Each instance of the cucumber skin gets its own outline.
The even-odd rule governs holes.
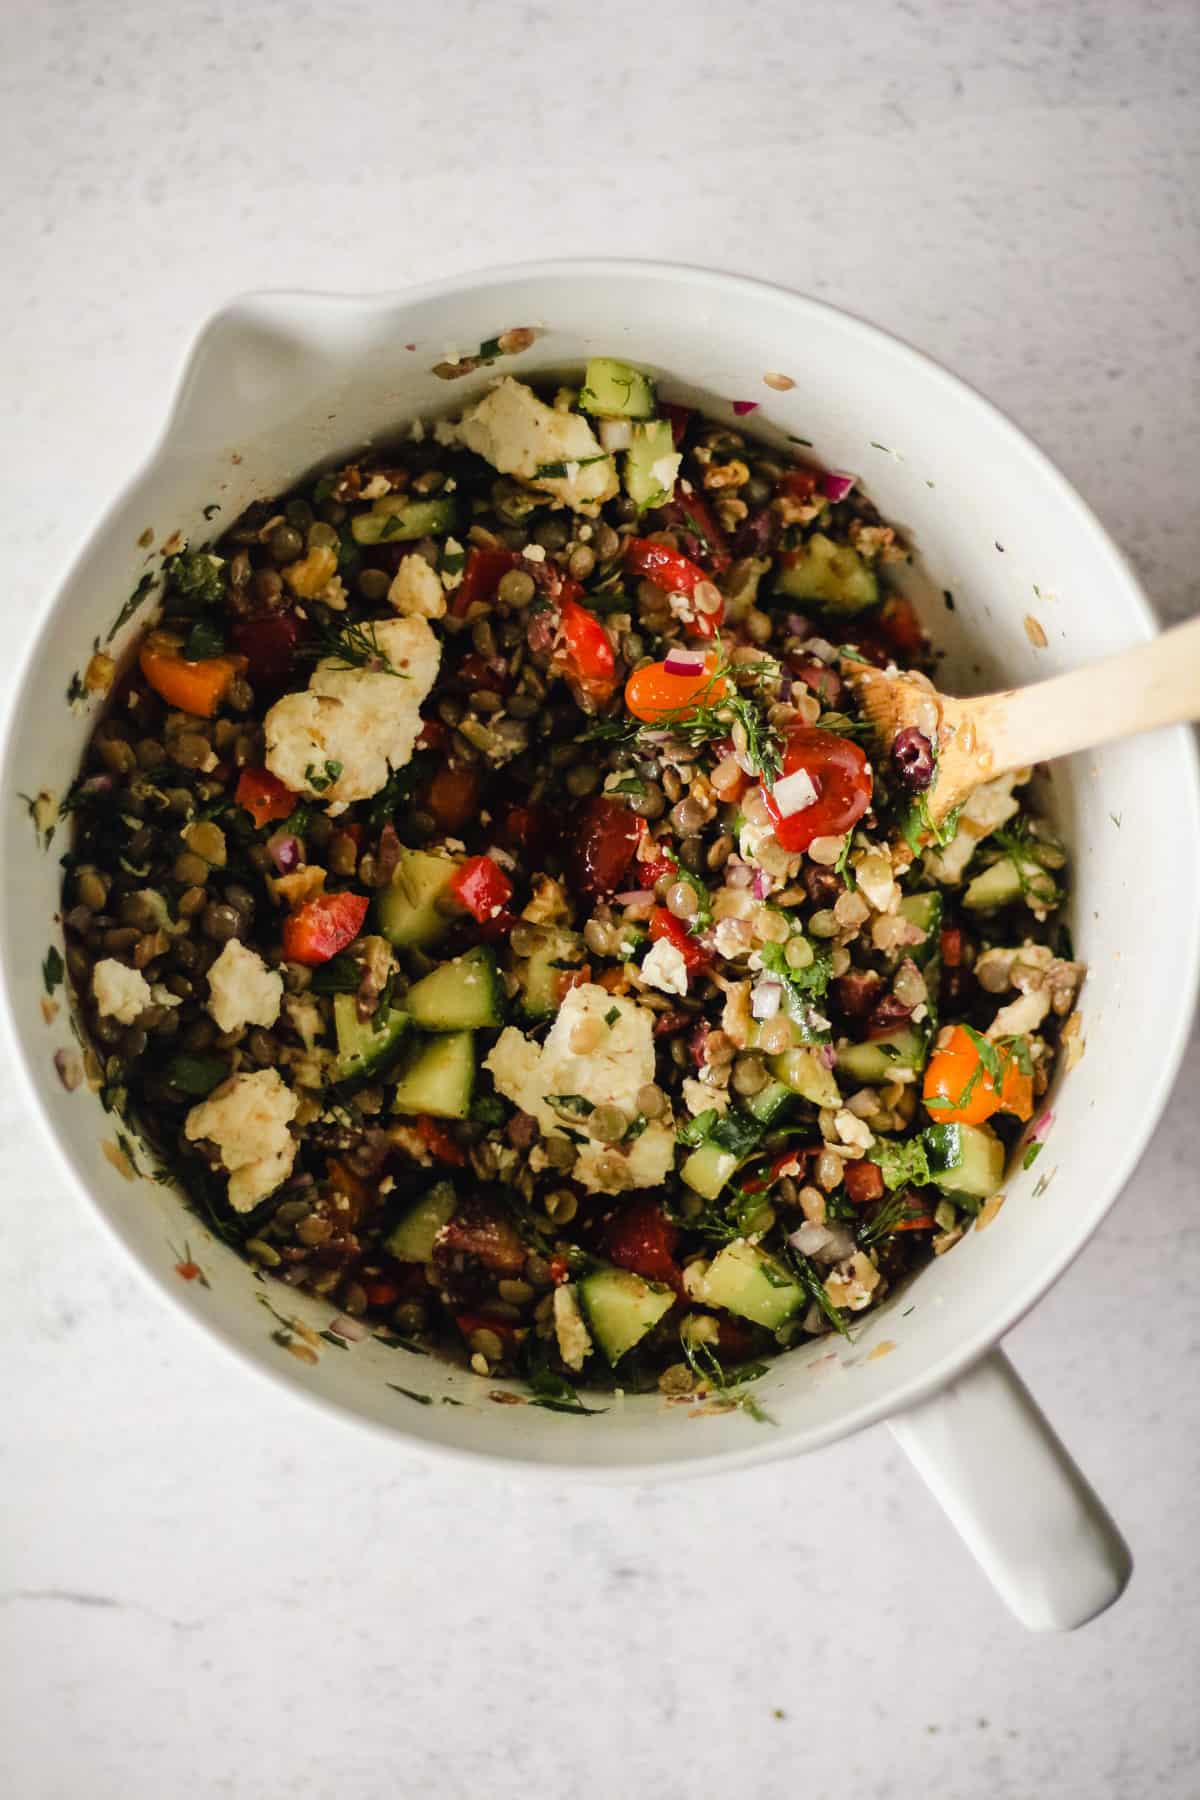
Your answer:
[[[404,1001],[415,1026],[426,1032],[451,1032],[496,1027],[502,1022],[501,987],[494,954],[485,946],[476,946],[463,955],[440,965],[410,987]]]
[[[409,1116],[427,1114],[435,1118],[462,1119],[468,1117],[477,1074],[473,1034],[467,1030],[424,1037],[412,1045],[394,1092],[391,1111]]]

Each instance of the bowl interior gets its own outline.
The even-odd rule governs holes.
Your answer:
[[[1087,1054],[1052,1098],[1055,1122],[1036,1168],[1011,1172],[1006,1203],[986,1235],[973,1234],[864,1323],[851,1342],[819,1343],[780,1359],[754,1390],[776,1426],[645,1397],[617,1399],[591,1419],[535,1408],[431,1359],[369,1343],[341,1349],[318,1336],[333,1309],[256,1278],[168,1186],[128,1173],[113,1122],[86,1086],[68,1095],[54,1071],[54,1053],[73,1044],[65,1007],[46,1023],[41,966],[56,929],[61,825],[48,852],[39,847],[22,796],[68,789],[96,708],[65,700],[70,683],[155,557],[140,540],[209,536],[247,504],[416,417],[427,420],[470,402],[501,372],[523,375],[578,366],[592,352],[625,356],[654,372],[667,398],[699,402],[722,418],[735,398],[759,403],[746,427],[807,448],[826,465],[856,471],[885,516],[912,534],[921,562],[903,575],[945,656],[945,685],[963,691],[1032,681],[1144,639],[1153,626],[1133,576],[1085,507],[1031,444],[978,396],[901,343],[814,302],[736,278],[647,265],[579,264],[518,269],[394,297],[259,296],[236,302],[207,327],[192,355],[165,436],[145,468],[98,526],[62,587],[17,692],[4,775],[5,882],[0,932],[11,1017],[34,1098],[76,1178],[132,1254],[190,1314],[267,1371],[366,1421],[452,1450],[602,1471],[737,1462],[823,1442],[931,1389],[1003,1332],[1076,1252],[1128,1175],[1165,1099],[1190,1018],[1196,970],[1198,825],[1194,757],[1186,733],[1166,733],[1071,760],[1048,776],[1049,804],[1073,848],[1075,949],[1090,965],[1083,1001]],[[539,328],[532,348],[447,382],[432,367],[520,324]],[[1145,873],[1167,844],[1181,846],[1146,933]],[[136,627],[127,621],[112,640],[119,650]]]

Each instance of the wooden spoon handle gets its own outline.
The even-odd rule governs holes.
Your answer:
[[[1025,688],[989,695],[961,703],[976,724],[979,744],[990,747],[992,772],[998,774],[1170,724],[1200,719],[1200,621],[1199,617],[1146,643],[1081,669]]]

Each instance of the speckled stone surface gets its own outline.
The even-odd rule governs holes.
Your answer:
[[[1130,1189],[1075,1268],[1009,1342],[1018,1363],[1130,1536],[1139,1565],[1117,1609],[1073,1639],[1030,1639],[1008,1620],[883,1431],[796,1464],[658,1491],[527,1488],[427,1466],[311,1414],[243,1373],[152,1298],[59,1178],[0,1088],[3,1424],[0,1499],[0,1791],[52,1800],[208,1795],[247,1800],[643,1795],[968,1800],[1184,1800],[1200,1791],[1195,1620],[1200,1600],[1200,1375],[1197,1054]],[[1002,404],[1059,460],[1133,557],[1167,616],[1196,608],[1200,14],[1190,2],[1041,5],[953,0],[714,9],[678,4],[391,6],[309,0],[9,3],[0,11],[3,479],[0,491],[6,669],[79,537],[148,444],[190,333],[231,291],[262,286],[380,288],[492,261],[597,251],[668,257],[754,271],[841,303],[928,348]]]

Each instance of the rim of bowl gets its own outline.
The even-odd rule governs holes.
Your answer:
[[[298,1373],[272,1367],[213,1320],[188,1305],[125,1238],[77,1169],[32,1078],[23,1029],[17,1018],[5,961],[0,954],[0,1013],[15,1047],[20,1080],[68,1181],[150,1287],[212,1343],[272,1387],[295,1394],[333,1420],[433,1459],[469,1467],[492,1466],[513,1477],[547,1475],[596,1483],[690,1478],[733,1471],[819,1449],[924,1402],[988,1353],[1054,1285],[1086,1245],[1126,1186],[1169,1099],[1190,1037],[1200,979],[1200,906],[1193,906],[1169,1040],[1157,1046],[1156,1072],[1143,1101],[1139,1123],[1095,1200],[1083,1208],[1070,1244],[1033,1279],[992,1307],[985,1322],[896,1392],[849,1408],[844,1418],[813,1428],[781,1432],[744,1450],[724,1450],[685,1461],[669,1458],[586,1465],[568,1457],[526,1456],[450,1444],[414,1435],[400,1422],[387,1424],[316,1390]],[[381,309],[453,296],[507,281],[567,277],[635,283],[646,276],[706,288],[724,299],[769,294],[801,313],[813,313],[915,366],[930,383],[966,398],[1021,455],[1034,473],[1096,538],[1126,591],[1145,640],[1161,627],[1136,571],[1100,519],[1041,446],[980,390],[908,340],[849,310],[768,280],[681,262],[627,258],[564,258],[491,266],[404,288],[355,293],[291,288],[245,290],[204,318],[180,357],[161,426],[142,460],[101,509],[66,563],[16,671],[0,737],[0,780],[6,784],[24,698],[61,599],[109,517],[150,474],[170,440],[184,388],[205,337],[219,322],[256,303],[301,304],[338,309]],[[1191,883],[1200,898],[1200,754],[1190,729],[1180,725],[1169,732],[1182,759],[1182,787],[1190,805]],[[8,888],[0,883],[0,953],[8,942],[11,922]]]

